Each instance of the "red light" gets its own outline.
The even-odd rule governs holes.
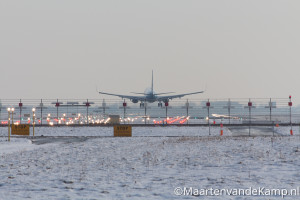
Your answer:
[[[291,99],[291,95],[290,94],[289,99]]]
[[[165,106],[167,107],[169,105],[168,102],[165,102]]]
[[[127,103],[125,101],[123,104],[123,107],[126,107],[127,105]]]
[[[252,106],[252,102],[248,102],[248,106],[251,107]]]
[[[184,119],[182,120],[178,123],[182,124],[186,122],[187,120],[188,119]]]
[[[206,105],[208,107],[210,107],[210,102],[207,102]]]
[[[58,107],[61,105],[58,103],[56,103],[55,106]]]
[[[22,107],[24,105],[21,103],[19,103],[19,107]]]
[[[172,124],[180,120],[180,118],[176,118],[172,120],[172,118],[169,118],[171,119],[167,122],[170,124]]]

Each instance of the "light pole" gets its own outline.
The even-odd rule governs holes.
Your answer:
[[[190,107],[190,105],[188,99],[187,100],[185,104],[185,106],[181,107],[187,110],[186,111],[186,118],[185,118],[186,120],[186,124],[189,124],[189,117],[190,119],[189,114],[189,109],[193,107]]]
[[[13,116],[14,112],[14,108],[11,108],[12,116],[12,126],[14,123]]]
[[[291,129],[290,130],[290,134],[293,135],[292,122],[292,105],[291,96],[289,96],[289,100],[288,104],[290,108],[290,123]]]
[[[11,108],[7,108],[8,114],[8,141],[10,141],[10,114]]]
[[[33,127],[33,136],[34,138],[34,134],[35,122],[35,108],[32,108],[33,115],[33,119],[32,123]]]
[[[145,121],[145,125],[146,124],[148,119],[146,118],[147,116],[147,105],[148,107],[146,100],[144,104],[145,114],[145,119],[144,117]]]
[[[210,109],[215,108],[211,106],[211,101],[210,103],[209,98],[208,100],[203,108],[203,109],[207,109],[207,119],[206,117],[207,120],[209,132],[209,135],[211,135],[211,132],[210,127],[211,129],[210,124]]]
[[[126,104],[125,100],[124,98],[123,107],[124,110],[123,115],[124,123],[125,125],[125,120],[126,112],[127,102]]]
[[[232,106],[231,107],[231,102],[229,98],[228,101],[227,106],[222,107],[225,109],[228,109],[228,113],[229,119],[228,117],[229,121],[229,124],[231,124],[231,109],[235,108]]]
[[[51,114],[49,113],[47,118],[48,126],[50,124],[50,120]]]
[[[166,124],[168,124],[168,109],[169,103],[167,102],[165,102],[166,114]]]
[[[21,102],[21,98],[20,101],[19,105],[20,117],[20,124],[22,124],[22,109],[23,103]]]
[[[188,98],[186,104],[187,118],[186,117],[187,121],[186,120],[187,124],[189,124],[188,120],[189,114],[189,105]]]
[[[44,108],[43,103],[41,98],[40,109],[41,112],[40,121],[41,126],[43,122],[43,116],[42,118],[43,114],[43,106]]]
[[[251,133],[251,122],[252,124],[251,117],[251,111],[254,107],[255,108],[257,107],[253,106],[253,104],[251,100],[252,99],[249,99],[248,104],[248,105],[243,108],[248,109],[249,109],[249,117],[248,115],[249,119],[248,123],[249,125],[249,137]]]
[[[56,117],[57,125],[58,127],[59,121],[59,108],[63,103],[58,101],[58,98],[56,102],[52,102],[52,104],[54,104],[57,110]]]
[[[210,112],[210,107],[211,105],[209,101],[209,98],[208,101],[206,103],[207,111],[208,115],[207,120],[208,118],[208,123],[209,131],[209,135],[211,135],[210,124],[210,114],[209,110]]]
[[[89,107],[92,106],[90,105],[95,103],[93,102],[89,102],[87,98],[87,101],[82,103],[87,107],[87,125],[89,125]]]
[[[63,117],[64,124],[66,124],[66,118],[65,120],[66,114],[64,112]]]

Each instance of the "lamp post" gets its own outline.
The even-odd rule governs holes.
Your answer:
[[[35,128],[34,130],[35,126],[35,108],[32,108],[33,115],[33,119],[32,123],[33,127],[33,138],[34,136],[34,132]]]
[[[14,112],[14,108],[11,108],[12,116],[12,126],[14,123],[13,116]]]
[[[86,113],[87,117],[87,125],[89,125],[89,107],[92,106],[90,105],[95,103],[93,102],[89,102],[87,98],[87,101],[82,103],[87,107],[87,115]]]
[[[251,119],[251,111],[254,107],[255,108],[257,107],[253,106],[253,104],[250,98],[248,104],[248,105],[243,108],[248,109],[249,109],[249,122],[248,120],[249,128],[249,135],[250,137],[251,129],[251,122],[252,124]]]
[[[66,114],[64,112],[63,117],[64,124],[66,124],[66,118],[65,120]]]
[[[293,135],[292,122],[292,105],[291,96],[289,96],[289,100],[288,104],[290,108],[290,123],[291,129],[290,130],[290,134]]]
[[[50,124],[50,120],[51,114],[49,113],[47,118],[48,126]]]
[[[210,111],[209,113],[210,109],[210,105],[209,98],[206,104],[208,116],[207,119],[208,117],[209,134],[210,135],[211,134],[210,125]]]
[[[125,125],[125,121],[126,111],[127,103],[125,102],[125,98],[123,104],[124,114],[123,115],[124,123]]]
[[[10,114],[11,108],[7,108],[8,114],[8,141],[10,141]]]
[[[19,118],[20,116],[20,124],[22,124],[22,110],[23,102],[22,104],[21,100],[20,98],[19,108],[20,114]]]

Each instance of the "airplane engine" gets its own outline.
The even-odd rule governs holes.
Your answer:
[[[138,99],[132,99],[131,101],[134,103],[138,103]]]

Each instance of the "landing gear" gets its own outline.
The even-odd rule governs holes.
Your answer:
[[[145,106],[145,104],[144,103],[140,103],[140,108],[144,108]]]

